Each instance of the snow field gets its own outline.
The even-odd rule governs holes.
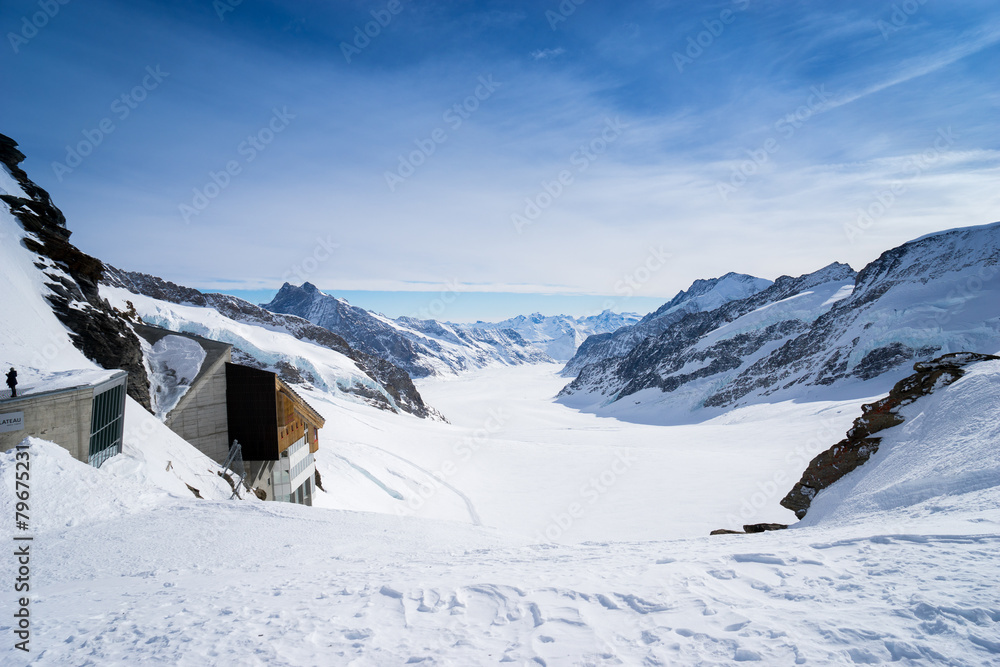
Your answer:
[[[494,532],[461,524],[261,503],[245,504],[203,501],[171,504],[87,526],[58,529],[38,536],[34,545],[39,584],[34,596],[34,664],[294,665],[493,664],[503,661],[527,665],[731,664],[742,660],[774,664],[875,664],[903,659],[905,664],[994,665],[1000,648],[995,639],[1000,615],[994,593],[997,535],[872,535],[858,526],[828,530],[814,528],[760,535],[633,543],[621,542],[539,546],[507,540]],[[22,655],[6,653],[3,664],[25,664]]]
[[[562,384],[557,365],[489,369],[447,379],[424,379],[417,385],[427,402],[443,410],[452,424],[403,419],[361,406],[342,405],[313,391],[305,397],[327,420],[316,459],[328,493],[318,495],[317,504],[336,509],[368,509],[401,515],[474,522],[539,542],[578,543],[596,540],[642,540],[700,536],[719,527],[738,528],[747,522],[793,522],[794,515],[778,505],[812,457],[843,436],[863,402],[748,407],[707,423],[666,428],[624,422],[575,411],[551,400]],[[377,504],[362,507],[360,492]]]
[[[333,420],[321,435],[320,464],[329,493],[317,495],[328,504],[373,498],[375,513],[224,500],[226,488],[218,487],[212,500],[195,500],[178,479],[171,492],[148,490],[169,484],[164,458],[199,474],[197,457],[163,433],[151,434],[146,461],[131,453],[94,471],[44,442],[33,445],[40,521],[33,546],[33,664],[294,665],[475,665],[502,662],[529,665],[731,664],[746,661],[768,664],[923,664],[990,665],[1000,661],[1000,608],[994,595],[1000,537],[1000,497],[995,486],[907,501],[887,511],[834,503],[812,525],[757,535],[705,537],[727,513],[738,512],[740,494],[762,493],[768,505],[752,520],[765,520],[788,485],[769,496],[759,489],[783,466],[803,468],[787,458],[801,438],[830,418],[840,435],[857,412],[855,404],[755,406],[697,426],[653,427],[613,422],[547,402],[560,382],[553,367],[496,369],[466,378],[422,383],[421,390],[453,415],[453,425],[390,414],[332,397],[316,406]],[[613,468],[614,452],[627,445],[640,459],[555,541],[536,539],[558,512],[578,497],[580,483]],[[419,511],[400,515],[386,486],[404,497],[435,477],[459,445],[469,446],[485,431],[467,467],[447,476]],[[997,403],[997,364],[989,364],[943,391],[938,399],[976,406],[971,396]],[[985,420],[943,446],[971,447]],[[25,665],[25,655],[3,646],[2,664]],[[920,416],[913,417],[913,442],[938,432],[919,430]],[[932,466],[921,457],[902,457],[898,465]],[[9,460],[0,461],[6,491],[11,485]],[[483,526],[476,526],[465,500],[471,501]],[[330,472],[333,453],[346,474]],[[148,430],[163,426],[150,415]],[[426,518],[450,514],[452,522]]]

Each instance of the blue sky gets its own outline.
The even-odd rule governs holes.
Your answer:
[[[29,157],[24,166],[65,212],[77,246],[115,265],[151,273],[198,288],[259,294],[305,280],[360,304],[408,315],[426,309],[442,291],[460,291],[441,319],[497,319],[525,310],[589,313],[598,302],[645,312],[697,279],[738,271],[767,278],[808,272],[838,260],[859,268],[886,249],[929,232],[999,220],[1000,6],[995,2],[615,2],[265,2],[37,2],[6,1],[2,16],[0,131],[15,138]]]

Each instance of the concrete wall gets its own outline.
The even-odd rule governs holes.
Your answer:
[[[231,360],[231,353],[227,350],[201,376],[198,382],[188,390],[165,420],[166,425],[191,444],[218,463],[223,463],[229,452],[226,392],[226,375],[225,364]]]
[[[33,436],[54,442],[65,448],[79,461],[88,463],[93,395],[93,388],[89,386],[3,401],[0,405],[0,413],[24,412],[24,429],[20,431],[0,433],[0,451],[5,451],[19,444],[25,437]]]

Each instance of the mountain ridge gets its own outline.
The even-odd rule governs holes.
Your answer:
[[[625,409],[621,399],[635,395],[634,405],[654,403],[663,409],[691,413],[702,408],[722,410],[761,401],[808,397],[831,385],[845,386],[878,379],[908,363],[930,359],[932,355],[969,350],[991,353],[1000,348],[1000,312],[996,276],[1000,259],[1000,222],[930,234],[887,250],[857,273],[839,262],[797,278],[782,276],[770,287],[746,298],[733,300],[713,310],[686,312],[658,334],[645,336],[622,357],[600,352],[608,337],[583,343],[574,361],[589,359],[558,397],[567,404],[616,416],[656,411],[652,408]],[[634,333],[627,330],[616,334],[620,339]],[[564,371],[574,371],[572,359]]]
[[[400,409],[421,418],[444,419],[438,412],[426,404],[407,373],[387,360],[355,349],[337,334],[292,315],[275,314],[240,298],[218,293],[205,293],[145,273],[125,271],[108,265],[103,284],[159,300],[177,304],[211,308],[230,320],[286,332],[298,339],[339,352],[356,363],[360,370],[386,391]],[[289,382],[302,381],[289,365],[280,365],[272,369]],[[243,350],[234,349],[234,359],[254,365],[253,355]],[[350,391],[363,392],[369,400],[378,398],[359,387],[350,387]]]

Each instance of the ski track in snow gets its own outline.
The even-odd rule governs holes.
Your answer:
[[[437,479],[437,482],[457,495],[465,504],[468,510],[469,516],[474,525],[479,526],[483,525],[478,513],[471,499],[463,492],[445,480],[436,475],[432,472],[409,460],[399,455],[385,449],[370,444],[366,444],[367,447],[380,451],[405,463],[422,472],[430,478]]]
[[[32,664],[308,665],[313,664],[377,665],[574,664],[728,664],[747,660],[771,664],[873,664],[902,660],[904,664],[996,664],[1000,657],[1000,608],[995,597],[996,548],[1000,535],[866,537],[845,532],[839,540],[816,528],[755,536],[642,543],[563,546],[508,546],[472,527],[291,507],[254,506],[250,512],[235,504],[205,502],[171,506],[90,527],[88,531],[60,530],[38,536],[35,564],[45,578],[34,593],[34,646],[41,648]],[[24,664],[9,652],[3,664]]]
[[[32,545],[32,655],[0,647],[1,665],[446,665],[656,665],[805,664],[1000,665],[1000,609],[995,576],[1000,569],[1000,495],[995,487],[945,488],[947,494],[871,512],[830,497],[814,524],[758,535],[704,536],[728,510],[738,511],[739,494],[770,478],[784,456],[766,456],[764,444],[816,435],[818,423],[836,414],[836,438],[857,410],[854,403],[758,408],[694,427],[627,426],[550,403],[557,380],[549,368],[499,370],[421,387],[446,404],[455,423],[428,422],[342,401],[316,404],[330,417],[318,454],[368,471],[356,483],[369,486],[383,513],[270,503],[195,500],[177,479],[172,493],[134,492],[143,485],[129,476],[149,444],[158,452],[150,465],[163,476],[163,458],[178,459],[177,439],[159,435],[146,444],[130,441],[131,457],[94,471],[53,445],[36,450],[32,465],[32,512],[41,520]],[[397,494],[431,478],[453,443],[481,426],[487,406],[503,413],[503,424],[462,471],[447,481],[462,493],[441,495],[454,520],[392,515],[394,499],[379,486],[392,474]],[[539,542],[522,523],[542,520],[575,496],[577,480],[605,469],[609,455],[626,442],[641,462],[595,504],[563,543]],[[894,465],[909,465],[903,450],[936,452],[905,440],[947,428],[941,420],[913,418],[910,429],[885,439],[885,453],[855,485],[877,492]],[[940,404],[960,403],[990,424],[998,371],[985,367],[944,391]],[[967,429],[949,448],[964,461],[982,460],[984,447]],[[4,465],[0,510],[11,514],[12,466]],[[485,527],[467,523],[463,495],[481,511]],[[671,460],[682,468],[666,487],[658,484]],[[334,491],[348,480],[324,471],[324,484]],[[14,560],[2,558],[0,576],[12,581]],[[12,637],[11,616],[0,616],[0,634]],[[82,523],[64,500],[68,497],[87,511]],[[474,383],[484,391],[478,407],[467,398]],[[791,418],[804,422],[786,432],[774,427]],[[979,404],[957,391],[983,394]],[[194,457],[189,475],[206,466]],[[724,499],[706,511],[710,496]]]

